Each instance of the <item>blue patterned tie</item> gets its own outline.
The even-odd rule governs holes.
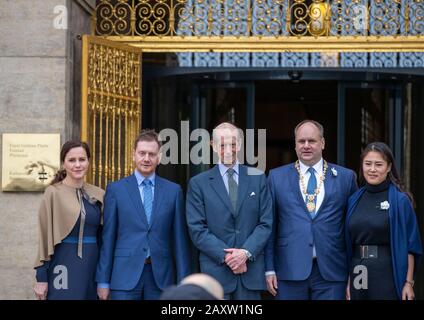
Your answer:
[[[307,187],[307,194],[309,195],[313,195],[315,192],[316,187],[317,189],[317,182],[315,174],[315,169],[312,167],[311,166],[308,170],[308,171],[310,174],[310,176]],[[310,212],[312,218],[316,217],[315,216],[316,210],[316,207],[314,211]],[[314,199],[314,201],[315,207],[316,205],[317,199],[317,195]],[[308,200],[307,197],[306,195],[305,201],[307,204]]]
[[[143,192],[144,200],[143,202],[144,208],[149,225],[150,225],[151,216],[152,210],[153,197],[152,192],[152,182],[148,179],[144,179],[142,183],[143,187]]]

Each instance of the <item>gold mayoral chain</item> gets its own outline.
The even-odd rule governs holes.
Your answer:
[[[295,164],[295,166],[299,174],[301,186],[303,194],[307,196],[307,201],[306,205],[309,212],[312,213],[315,209],[316,205],[315,204],[315,199],[318,195],[321,189],[322,184],[325,179],[327,168],[328,170],[328,165],[326,161],[324,159],[324,166],[323,173],[319,178],[319,182],[318,187],[314,190],[314,194],[308,194],[305,186],[304,177],[301,172],[299,163],[298,159]]]

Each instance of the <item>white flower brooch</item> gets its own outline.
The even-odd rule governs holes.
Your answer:
[[[338,173],[336,169],[333,167],[332,169],[331,167],[332,175],[336,177],[337,177]]]
[[[390,206],[390,205],[388,201],[383,201],[385,202],[381,202],[380,205],[380,209],[383,210],[388,210]]]

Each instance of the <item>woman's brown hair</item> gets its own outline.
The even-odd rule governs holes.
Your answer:
[[[71,140],[64,143],[61,149],[60,156],[60,160],[61,164],[63,164],[65,160],[67,154],[71,149],[81,147],[86,151],[87,157],[89,161],[91,156],[90,151],[90,149],[87,143],[77,140]],[[66,177],[66,170],[64,169],[59,169],[51,183],[51,185],[52,185],[61,181]]]

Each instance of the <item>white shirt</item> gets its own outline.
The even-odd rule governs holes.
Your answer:
[[[315,175],[317,183],[317,187],[319,187],[320,185],[320,178],[323,174],[323,159],[321,158],[313,167],[315,170]],[[299,160],[301,174],[304,176],[305,189],[306,189],[309,181],[310,176],[310,172],[307,170],[311,167],[304,164]],[[324,182],[323,182],[321,186],[319,190],[320,190],[319,193],[317,197],[316,208],[315,212],[317,213],[323,201],[325,193]],[[303,200],[305,201],[305,195],[303,192],[301,183],[299,177],[299,188],[300,188]]]

